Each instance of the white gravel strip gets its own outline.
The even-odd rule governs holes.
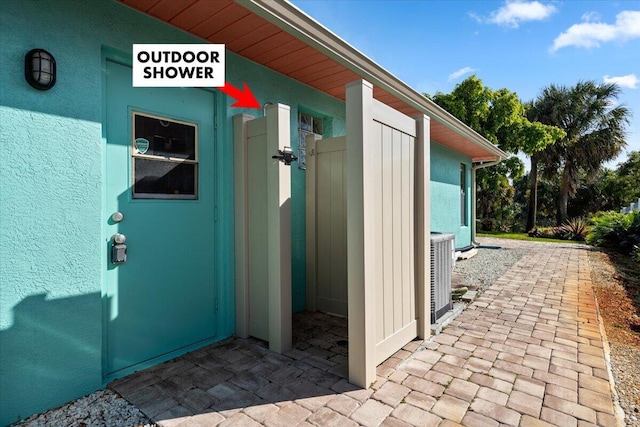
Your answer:
[[[76,400],[65,405],[31,417],[17,424],[17,426],[24,427],[56,426],[75,427],[120,427],[124,426],[149,427],[155,426],[142,412],[116,393],[110,390],[100,390],[89,395]]]
[[[479,246],[477,255],[469,259],[456,261],[453,272],[458,281],[454,279],[454,285],[467,287],[471,290],[478,290],[480,294],[484,289],[488,287],[507,271],[524,256],[530,251],[526,248],[493,247],[487,247]]]
[[[640,427],[640,387],[638,381],[640,377],[640,350],[631,345],[623,345],[614,343],[610,343],[610,348],[611,368],[613,372],[617,392],[618,402],[624,412],[626,418],[624,423],[628,427]]]

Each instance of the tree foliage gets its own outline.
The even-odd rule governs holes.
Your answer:
[[[486,219],[491,218],[510,228],[508,225],[518,222],[521,211],[521,205],[514,203],[515,190],[511,183],[512,182],[522,177],[524,173],[524,165],[518,157],[513,156],[491,167],[479,170],[476,177],[477,197],[477,210],[480,217]],[[492,229],[495,221],[491,221],[488,228]]]
[[[536,156],[536,160],[543,165],[548,179],[558,180],[557,215],[557,223],[560,224],[567,220],[568,199],[576,195],[583,177],[591,177],[599,171],[603,163],[616,157],[625,145],[625,129],[629,122],[631,112],[624,106],[615,104],[621,89],[615,84],[598,84],[592,81],[578,83],[572,87],[551,85],[543,89],[542,93],[532,104],[529,116],[532,120],[561,128],[566,134],[556,143],[548,146]]]
[[[450,94],[437,93],[432,97],[433,101],[452,114],[485,138],[507,152],[514,154],[521,152],[530,155],[542,150],[564,135],[563,131],[555,127],[528,120],[526,113],[527,109],[518,98],[517,94],[506,89],[493,90],[485,86],[477,76],[473,75],[458,84]],[[478,214],[483,218],[498,216],[502,219],[505,214],[512,216],[514,191],[511,182],[521,177],[524,172],[524,166],[521,160],[514,155],[492,168],[479,170],[477,175],[478,195]]]
[[[632,151],[629,155],[627,160],[619,164],[617,169],[612,171],[606,171],[602,179],[598,183],[602,189],[602,193],[606,196],[611,207],[606,209],[612,209],[616,210],[640,199],[640,151]]]
[[[582,216],[599,211],[616,211],[640,199],[640,152],[630,152],[627,160],[617,165],[617,168],[612,170],[603,168],[590,178],[583,177],[574,197],[568,201],[568,216]]]
[[[492,143],[496,144],[505,151],[515,154],[521,151],[528,155],[540,151],[564,135],[564,132],[556,127],[529,120],[526,114],[525,105],[521,103],[516,93],[512,92],[505,88],[495,91],[483,85],[482,81],[477,76],[473,75],[457,85],[450,94],[437,93],[432,97],[433,101],[452,114]]]
[[[556,224],[565,223],[569,216],[585,216],[598,210],[617,209],[637,200],[640,194],[640,152],[631,153],[628,160],[612,171],[603,169],[602,165],[617,156],[625,145],[625,131],[630,119],[630,112],[624,105],[616,105],[621,89],[615,84],[598,84],[592,81],[579,82],[571,87],[551,85],[545,88],[535,100],[524,104],[518,99],[517,94],[506,89],[493,90],[483,85],[482,81],[474,75],[461,82],[448,94],[438,92],[430,98],[485,138],[511,154],[524,153],[531,158],[531,168],[525,182],[523,164],[515,155],[493,167],[477,170],[478,217],[516,221],[523,218],[523,206],[528,205],[527,230],[536,226],[537,212],[546,221],[555,216]]]

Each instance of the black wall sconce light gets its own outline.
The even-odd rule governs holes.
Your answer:
[[[40,90],[47,90],[53,87],[56,82],[56,63],[54,58],[48,51],[41,49],[33,49],[28,52],[25,57],[25,79],[33,88]]]
[[[297,156],[294,155],[291,147],[284,147],[283,151],[279,149],[277,155],[273,155],[272,158],[278,160],[282,162],[286,165],[289,166],[294,161],[298,160]]]

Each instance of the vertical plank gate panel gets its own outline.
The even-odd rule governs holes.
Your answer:
[[[382,307],[380,314],[384,319],[384,329],[380,331],[376,342],[382,342],[386,336],[390,336],[394,330],[394,298],[392,286],[384,286],[384,284],[393,283],[394,277],[394,270],[392,265],[384,261],[393,259],[394,254],[393,239],[393,226],[394,222],[393,207],[393,156],[392,129],[377,122],[374,122],[375,126],[379,127],[382,140],[382,155],[384,159],[382,170],[382,189],[383,199],[381,208],[383,213],[382,233],[383,235],[383,274],[380,286],[383,290],[380,301]]]
[[[425,117],[410,118],[373,99],[371,83],[359,81],[347,85],[347,176],[348,200],[347,213],[349,302],[349,378],[352,383],[366,387],[375,379],[375,367],[417,336],[426,337],[428,333],[429,308],[425,304],[425,287],[430,283],[424,280],[429,269],[424,247],[416,249],[416,245],[424,245],[425,235],[429,230],[427,210],[428,200],[428,134]]]
[[[376,234],[382,236],[380,259],[382,267],[372,266],[375,275],[379,277],[381,282],[376,285],[383,290],[377,292],[376,309],[384,318],[383,330],[376,331],[375,364],[382,362],[409,341],[417,336],[416,303],[414,218],[414,171],[416,126],[415,121],[374,100],[374,122],[372,126],[376,129],[381,128],[382,142],[381,140],[382,157],[378,174],[381,178],[379,191],[382,195],[380,202],[381,219],[372,218],[376,225]],[[372,192],[376,188],[372,184]]]
[[[332,270],[331,281],[332,299],[338,302],[336,309],[336,314],[347,315],[347,276],[346,253],[346,202],[345,173],[346,163],[345,161],[346,151],[343,143],[340,150],[329,153],[331,161],[331,215],[332,219],[331,230],[331,260]]]
[[[393,272],[393,281],[384,284],[392,288],[393,298],[393,333],[402,327],[402,249],[403,243],[400,237],[402,228],[402,204],[403,200],[401,176],[402,178],[402,157],[401,134],[398,130],[392,129],[391,135],[392,155],[392,210],[393,214],[392,235],[393,257],[389,260],[383,260],[389,264]]]
[[[306,184],[307,264],[307,309],[311,311],[317,310],[347,316],[346,211],[346,137],[322,139],[309,135],[307,139],[307,180]]]

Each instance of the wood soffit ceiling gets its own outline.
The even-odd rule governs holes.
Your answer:
[[[231,0],[116,0],[122,3],[209,42],[214,43],[224,43],[229,51],[267,67],[275,71],[344,101],[345,97],[345,84],[363,78],[356,73],[271,23]],[[431,120],[431,139],[459,152],[469,155],[476,161],[495,159],[493,155],[439,122]],[[420,112],[395,96],[378,87],[374,87],[374,98],[409,116],[418,116]]]

